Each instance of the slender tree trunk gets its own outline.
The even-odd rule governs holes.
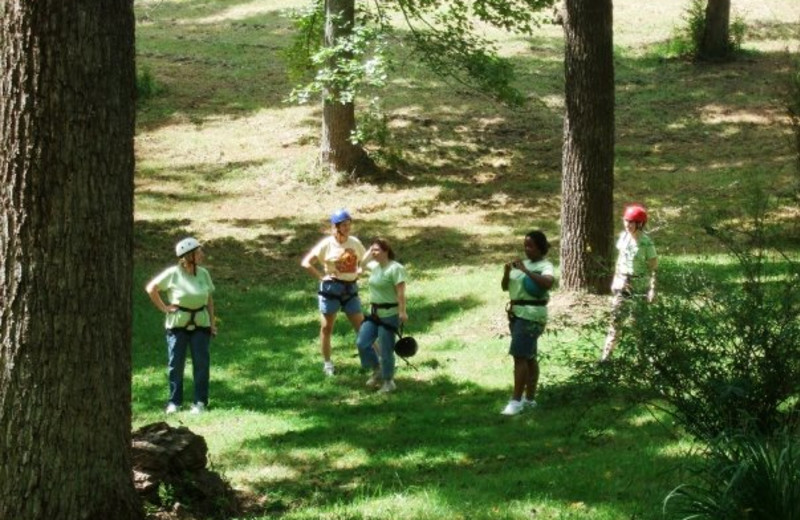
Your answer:
[[[3,0],[0,22],[0,518],[11,520],[69,519],[140,519],[144,515],[133,485],[130,459],[132,227],[134,102],[135,90],[133,0]]]
[[[609,287],[613,224],[614,104],[614,82],[612,0],[566,0],[565,39],[566,43],[565,62],[566,98],[562,173],[561,250],[561,288],[567,290],[585,290],[598,293],[607,292]]]
[[[363,148],[351,142],[351,135],[356,128],[354,102],[342,102],[338,89],[328,89],[323,94],[323,112],[321,150],[320,157],[322,164],[328,167],[331,171],[357,175],[369,169],[372,164]],[[325,46],[330,48],[335,46],[352,33],[354,22],[355,4],[354,0],[325,0]],[[333,57],[330,66],[334,66],[337,57]]]
[[[706,9],[705,24],[703,36],[699,53],[701,58],[714,60],[726,58],[730,52],[730,39],[729,35],[730,19],[730,0],[709,0]]]

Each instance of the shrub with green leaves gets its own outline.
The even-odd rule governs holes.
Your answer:
[[[791,259],[767,248],[766,225],[758,219],[744,239],[736,238],[733,232],[708,227],[707,231],[721,240],[735,261],[728,264],[684,265],[660,283],[669,287],[655,303],[632,302],[632,319],[625,330],[618,350],[622,359],[618,366],[620,381],[638,395],[657,397],[688,431],[701,439],[713,439],[724,433],[756,431],[766,434],[778,430],[792,419],[794,404],[800,392],[800,271]]]
[[[667,517],[684,520],[724,520],[737,519],[760,520],[800,520],[800,442],[796,435],[786,433],[769,438],[756,435],[743,435],[731,437],[722,437],[712,444],[697,476],[697,484],[682,485],[671,492],[665,500],[664,509]]]
[[[689,58],[694,59],[699,57],[706,26],[706,8],[707,0],[690,0],[682,17],[683,25],[675,28],[671,37],[662,51],[668,58]],[[735,15],[729,24],[728,53],[732,54],[740,51],[747,29],[747,25],[742,15]]]

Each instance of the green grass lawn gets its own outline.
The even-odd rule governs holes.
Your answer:
[[[396,146],[405,160],[397,176],[343,186],[314,176],[320,117],[318,106],[293,106],[283,102],[291,89],[279,56],[291,33],[285,9],[300,2],[253,1],[136,0],[138,67],[150,70],[159,91],[138,110],[136,189],[133,412],[135,427],[160,420],[187,426],[207,439],[212,467],[259,502],[256,518],[561,519],[658,519],[664,496],[685,478],[686,464],[695,458],[692,443],[662,413],[630,405],[611,388],[583,387],[573,379],[576,364],[597,358],[602,330],[578,326],[606,312],[606,300],[555,295],[557,320],[540,342],[542,371],[538,409],[511,419],[498,414],[511,394],[511,372],[501,279],[502,263],[522,254],[522,235],[534,227],[543,229],[555,245],[549,258],[558,265],[563,79],[561,27],[545,25],[532,41],[500,34],[501,50],[519,66],[519,84],[532,103],[514,111],[431,75],[409,58],[393,80],[385,99]],[[796,50],[800,4],[792,0],[733,2],[751,26],[742,59],[713,67],[659,58],[657,50],[680,21],[683,2],[620,0],[615,5],[617,99],[616,208],[635,200],[650,206],[652,236],[669,273],[706,261],[726,265],[718,245],[701,231],[702,222],[737,223],[756,186],[766,190],[772,203],[768,218],[773,244],[795,255],[798,249],[797,171],[782,96],[789,60],[784,49]],[[327,214],[345,206],[355,215],[355,234],[365,240],[377,234],[388,235],[409,272],[409,329],[422,346],[411,367],[398,360],[397,393],[384,396],[365,389],[351,330],[341,316],[334,338],[335,379],[322,377],[314,281],[299,267],[300,257],[323,235]],[[170,263],[173,243],[191,233],[204,243],[215,284],[220,333],[212,344],[211,411],[199,417],[185,412],[166,418],[166,356],[161,319],[142,290],[148,278]]]

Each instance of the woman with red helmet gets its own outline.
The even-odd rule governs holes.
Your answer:
[[[301,265],[313,276],[319,280],[318,303],[321,315],[320,324],[320,346],[324,362],[323,371],[326,376],[334,376],[334,366],[331,360],[331,337],[338,310],[344,311],[353,328],[358,331],[364,318],[358,293],[357,280],[361,270],[361,261],[366,251],[361,241],[351,234],[352,218],[347,210],[339,209],[330,216],[331,235],[319,241],[301,261]],[[314,262],[321,266],[321,270],[314,266]]]
[[[612,302],[612,318],[603,349],[601,360],[608,360],[616,345],[619,327],[624,317],[623,307],[626,300],[637,294],[646,295],[647,301],[652,302],[655,298],[655,288],[658,259],[653,242],[644,230],[648,217],[645,208],[638,204],[633,204],[626,207],[623,217],[624,230],[620,235],[616,245],[618,253],[614,276],[611,287],[613,295]]]

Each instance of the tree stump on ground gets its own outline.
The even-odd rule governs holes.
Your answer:
[[[182,512],[179,516],[184,518],[194,516],[201,518],[234,516],[238,511],[237,502],[234,491],[217,473],[206,469],[208,448],[204,438],[195,434],[185,427],[174,428],[163,421],[147,425],[133,432],[132,449],[133,470],[135,486],[142,499],[161,508]]]

